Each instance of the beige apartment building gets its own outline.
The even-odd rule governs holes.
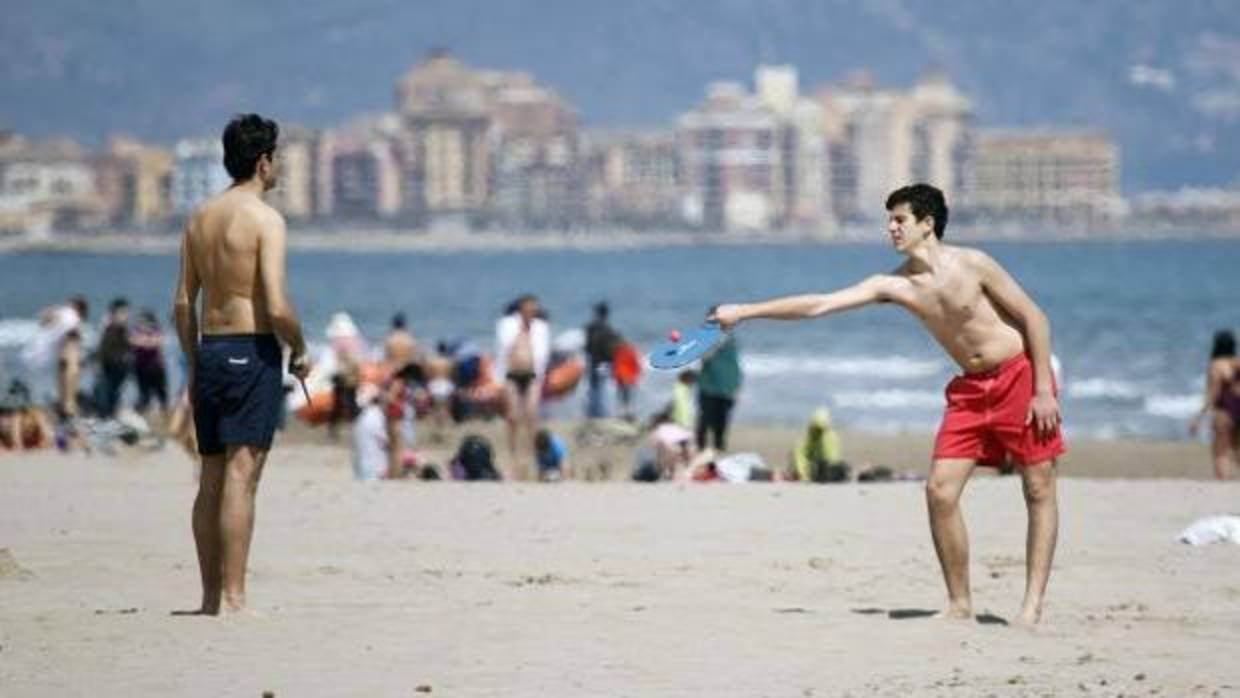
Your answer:
[[[825,146],[821,107],[800,96],[795,67],[763,65],[755,71],[755,93],[750,93],[739,83],[723,82],[710,84],[705,102],[679,118],[677,132],[682,193],[682,215],[688,223],[710,230],[736,231],[781,229],[820,230],[830,227],[825,171]]]
[[[1122,214],[1123,202],[1120,193],[1120,152],[1115,143],[1102,132],[1047,129],[987,129],[976,132],[966,173],[964,206],[971,215],[984,219],[1024,219],[1068,222],[1112,217]]]
[[[833,211],[842,220],[870,220],[881,216],[886,195],[893,189],[917,181],[930,183],[944,190],[949,202],[954,201],[963,183],[964,164],[969,154],[970,133],[973,121],[973,103],[944,75],[935,73],[925,77],[908,90],[878,88],[867,76],[856,76],[843,86],[828,86],[817,94],[823,110],[828,153],[829,189]]]

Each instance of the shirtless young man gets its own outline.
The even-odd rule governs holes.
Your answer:
[[[406,317],[403,312],[397,312],[391,320],[391,329],[384,341],[383,347],[385,367],[390,375],[410,363],[418,359],[418,345],[412,333],[408,331]]]
[[[940,243],[949,213],[941,191],[923,183],[893,191],[885,204],[889,214],[887,229],[896,250],[907,258],[893,273],[874,275],[853,286],[827,294],[791,296],[759,303],[718,306],[714,315],[725,329],[754,318],[789,319],[811,318],[875,303],[896,303],[915,314],[964,372],[947,386],[947,403],[926,487],[931,532],[948,591],[947,617],[971,617],[967,534],[958,501],[969,476],[976,465],[999,465],[1009,457],[1020,469],[1027,510],[1026,589],[1018,621],[1032,625],[1039,620],[1057,537],[1058,521],[1055,460],[1064,450],[1059,430],[1060,414],[1051,366],[1051,343],[1048,319],[1008,273],[984,252]]]
[[[199,489],[193,508],[193,527],[203,586],[201,614],[216,615],[223,609],[232,612],[246,610],[245,575],[254,521],[256,489],[277,423],[283,394],[282,354],[277,337],[291,348],[289,372],[303,380],[309,370],[301,327],[285,290],[286,229],[282,215],[264,202],[261,195],[276,185],[275,153],[279,127],[273,122],[252,113],[234,118],[223,131],[224,165],[235,182],[229,189],[202,204],[188,219],[182,242],[181,271],[175,298],[175,317],[180,344],[187,357],[191,402],[202,466]],[[196,312],[199,290],[204,291],[201,326]]]

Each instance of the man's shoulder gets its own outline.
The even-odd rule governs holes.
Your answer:
[[[261,198],[252,196],[240,196],[229,190],[215,195],[195,208],[191,215],[191,219],[200,219],[215,213],[228,213],[234,215],[238,214],[256,223],[266,225],[275,224],[284,225],[284,218],[279,211]]]
[[[877,273],[870,276],[862,282],[876,292],[885,300],[891,300],[894,295],[910,287],[910,278],[911,272],[906,261],[896,268],[888,272]]]
[[[971,266],[988,265],[996,264],[995,260],[986,252],[978,248],[955,245],[943,245],[943,248],[959,260]]]

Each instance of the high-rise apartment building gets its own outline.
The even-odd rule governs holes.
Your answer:
[[[232,181],[223,164],[223,145],[219,139],[211,138],[183,139],[176,143],[173,153],[173,167],[170,191],[170,201],[174,215],[187,216],[199,205],[231,185]]]
[[[1123,201],[1120,195],[1120,150],[1109,137],[1099,132],[1050,129],[988,129],[977,131],[966,170],[963,204],[970,215],[986,219],[1043,220],[1069,222],[1112,217],[1122,212]]]
[[[823,109],[829,161],[829,189],[833,208],[839,219],[857,221],[880,217],[886,196],[892,189],[922,180],[942,189],[952,202],[962,183],[964,162],[968,155],[969,135],[973,118],[972,102],[943,75],[935,74],[923,79],[909,90],[879,89],[866,77],[860,76],[841,87],[827,87],[818,94]]]
[[[586,132],[583,136],[581,157],[585,192],[585,218],[593,225],[617,225],[638,228],[658,228],[673,225],[680,217],[680,200],[676,133],[669,131]]]

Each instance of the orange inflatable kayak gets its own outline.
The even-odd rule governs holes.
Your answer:
[[[565,360],[550,368],[547,372],[543,387],[543,399],[554,399],[565,396],[573,391],[579,382],[584,372],[584,363],[579,359],[574,357]]]

